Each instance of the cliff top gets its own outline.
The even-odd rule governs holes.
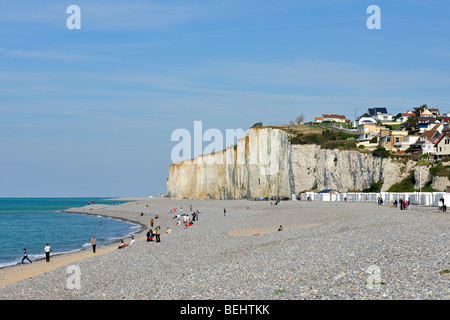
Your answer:
[[[318,145],[322,148],[327,149],[339,149],[363,151],[357,147],[356,143],[357,135],[344,132],[320,127],[312,125],[295,125],[289,124],[287,125],[280,125],[258,126],[260,128],[273,128],[287,131],[290,135],[290,139],[291,144],[313,144]]]

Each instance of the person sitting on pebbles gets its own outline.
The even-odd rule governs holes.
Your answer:
[[[127,244],[125,244],[122,239],[121,242],[118,248],[119,249],[125,248],[125,247],[129,245]]]

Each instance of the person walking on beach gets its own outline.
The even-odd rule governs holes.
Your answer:
[[[160,232],[160,226],[158,225],[156,228],[155,232],[156,242],[161,242],[160,239],[161,230]]]
[[[151,218],[150,223],[151,223],[151,227],[153,227],[154,220],[155,219]]]
[[[23,258],[22,260],[22,264],[23,264],[25,259],[29,261],[31,264],[32,262],[28,257],[26,249],[24,248]]]
[[[226,209],[224,207],[224,216],[226,216]]]
[[[46,262],[50,262],[50,253],[52,250],[48,243],[47,243],[44,249],[46,257]]]
[[[91,244],[93,249],[93,253],[97,252],[96,251],[97,240],[96,239],[94,235],[93,238],[91,240]]]

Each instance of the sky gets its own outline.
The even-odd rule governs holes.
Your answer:
[[[180,0],[140,1],[136,0],[56,1],[0,1],[0,197],[146,197],[166,193],[166,181],[172,161],[171,152],[180,141],[172,141],[172,133],[183,128],[194,135],[194,121],[201,121],[203,132],[211,128],[225,133],[227,129],[246,130],[258,121],[266,125],[288,123],[302,113],[308,122],[323,114],[341,114],[352,120],[372,107],[385,107],[393,115],[425,104],[439,108],[441,112],[450,112],[450,29],[448,25],[449,1],[281,0]],[[372,21],[374,12],[366,9],[372,5],[378,6],[380,29],[368,29],[367,20]],[[79,6],[79,15],[67,10],[72,5]],[[207,147],[208,142],[200,135],[201,147]],[[79,29],[69,27],[72,22],[79,22]]]

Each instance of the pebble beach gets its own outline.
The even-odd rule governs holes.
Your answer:
[[[0,269],[0,299],[5,300],[271,300],[448,300],[450,296],[450,269],[449,248],[450,212],[440,212],[436,207],[412,207],[408,210],[401,210],[386,203],[380,207],[377,203],[351,202],[328,202],[282,201],[276,206],[269,201],[223,200],[171,200],[163,198],[133,199],[120,205],[91,205],[81,208],[70,208],[71,212],[97,214],[137,222],[143,226],[142,231],[135,235],[136,243],[119,250],[116,243],[92,252],[89,248],[80,253],[55,257],[48,263],[42,261]],[[199,218],[192,226],[176,225],[176,214],[191,213],[190,207],[199,211]],[[151,228],[149,220],[157,215],[153,229],[159,225],[161,229],[161,242],[146,241],[146,232]],[[70,269],[74,265],[80,272],[80,280],[77,289],[70,285]],[[168,226],[171,230],[170,234],[165,233]],[[177,213],[170,213],[176,207]],[[126,244],[131,239],[123,239]]]

